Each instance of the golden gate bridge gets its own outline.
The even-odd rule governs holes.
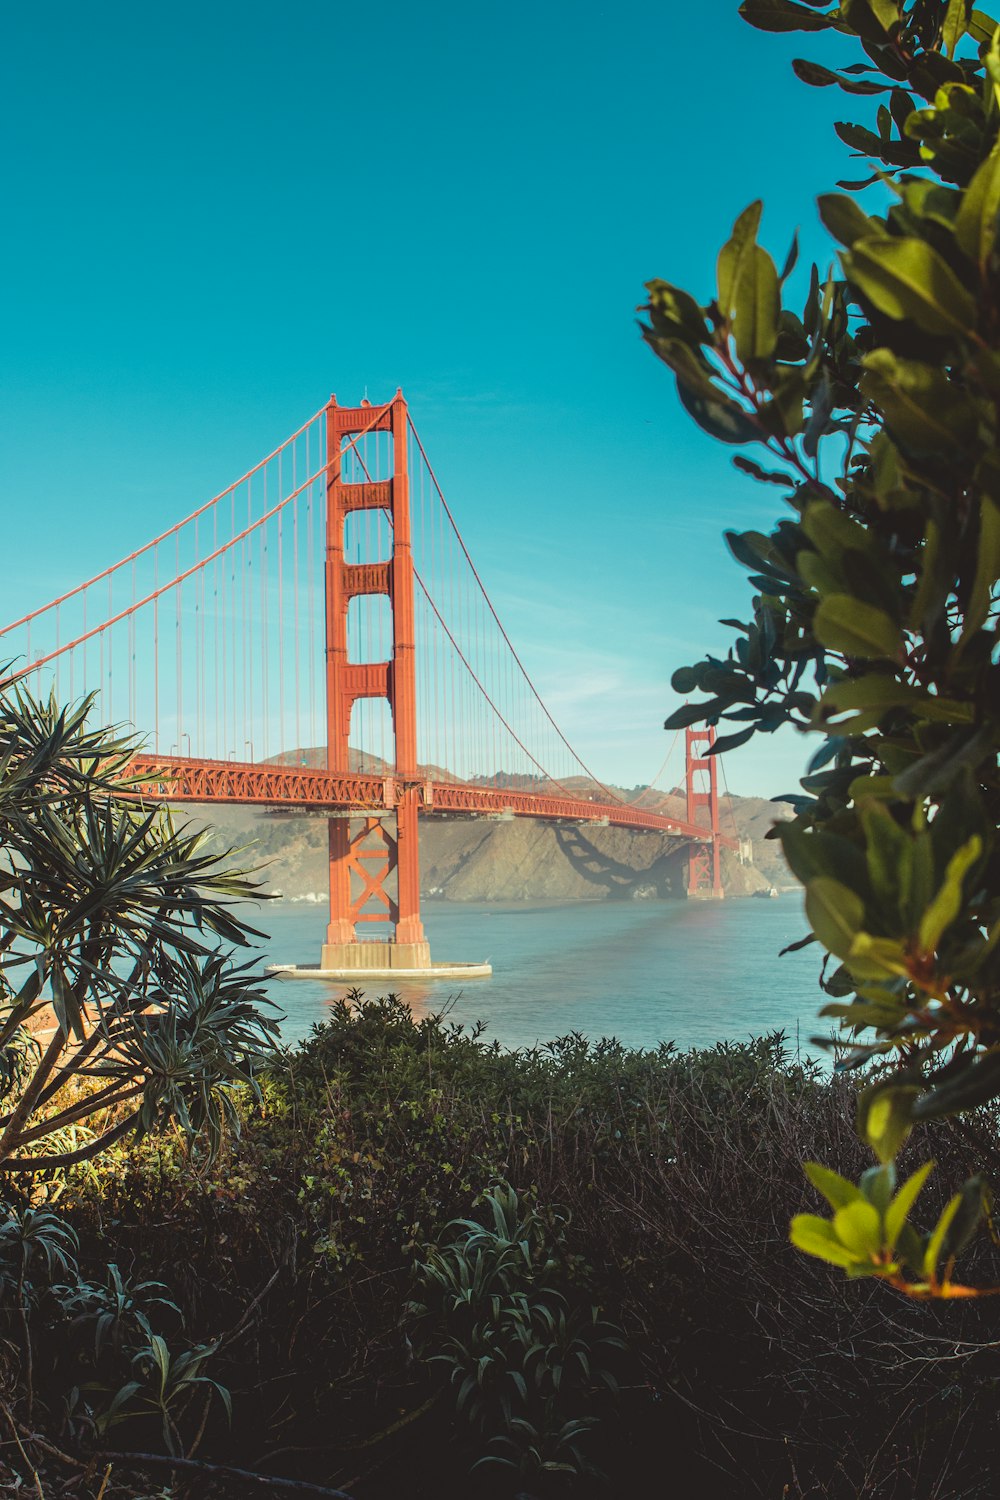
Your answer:
[[[31,683],[70,701],[91,693],[102,721],[134,725],[146,744],[129,769],[142,796],[180,803],[237,803],[320,812],[328,817],[330,913],[320,968],[336,973],[429,968],[431,961],[419,907],[419,818],[442,813],[528,818],[660,830],[687,847],[687,895],[721,897],[720,851],[739,842],[721,832],[713,730],[685,730],[685,817],[671,816],[667,802],[642,806],[605,786],[573,750],[537,691],[491,602],[399,391],[386,404],[343,407],[334,398],[240,479],[135,552],[0,630],[0,658],[17,661]],[[359,940],[359,927],[389,922],[389,939]]]

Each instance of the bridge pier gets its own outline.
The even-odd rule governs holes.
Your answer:
[[[392,401],[381,407],[342,408],[332,396],[326,410],[327,472],[325,604],[326,624],[327,762],[330,773],[350,773],[349,740],[353,705],[362,698],[385,698],[390,705],[395,743],[395,775],[386,779],[384,803],[394,814],[349,813],[329,818],[329,874],[330,916],[319,971],[332,976],[469,973],[470,965],[434,965],[420,915],[418,818],[422,783],[418,775],[415,658],[414,570],[412,557],[408,459],[409,428],[407,408],[400,390]],[[351,663],[348,651],[348,606],[352,597],[381,594],[389,598],[392,620],[392,656],[385,662]],[[345,521],[350,512],[384,510],[392,519],[392,557],[348,565],[344,555]],[[391,434],[392,474],[385,480],[345,483],[342,474],[342,444],[368,432]],[[393,935],[387,940],[359,940],[359,924],[390,922]],[[488,964],[470,967],[489,974]]]
[[[371,974],[383,974],[407,970],[423,971],[432,968],[428,942],[404,944],[394,940],[370,941],[332,945],[324,944],[321,951],[320,970],[325,971],[354,974],[362,971]]]
[[[709,727],[705,729],[686,729],[686,774],[687,820],[689,824],[704,823],[703,811],[709,815],[705,842],[692,842],[689,850],[687,892],[688,899],[719,900],[724,897],[721,875],[721,856],[716,757],[708,752],[715,743],[715,728]]]

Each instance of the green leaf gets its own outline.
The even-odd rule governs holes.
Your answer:
[[[955,237],[963,252],[985,272],[996,239],[1000,209],[1000,149],[995,148],[988,158],[980,165],[962,195],[962,201],[954,222]]]
[[[819,551],[838,558],[846,550],[875,553],[875,540],[864,527],[828,501],[821,500],[810,503],[802,516],[802,529]]]
[[[907,708],[918,718],[927,721],[952,723],[972,721],[974,714],[973,706],[954,700],[931,696],[924,689],[883,674],[871,674],[862,677],[843,679],[832,684],[825,690],[818,706],[819,716],[826,721],[834,714],[852,710],[888,710],[892,708]]]
[[[804,400],[808,390],[808,380],[806,372],[793,366],[777,364],[772,367],[771,376],[775,394],[759,411],[760,424],[770,436],[793,436],[802,430],[804,417]]]
[[[802,1165],[805,1174],[814,1187],[827,1199],[833,1209],[837,1209],[858,1200],[861,1196],[858,1188],[843,1176],[815,1162],[807,1162]]]
[[[848,594],[834,593],[821,600],[814,617],[813,628],[816,637],[823,645],[852,657],[873,659],[881,657],[896,661],[902,645],[902,632],[885,612]]]
[[[780,304],[777,269],[770,255],[758,245],[750,244],[742,256],[733,295],[734,301],[733,327],[737,355],[743,363],[767,359],[773,352],[777,341]]]
[[[966,335],[975,328],[976,306],[974,300],[942,257],[924,240],[909,236],[896,238],[872,237],[855,241],[851,252],[842,252],[841,258],[847,277],[877,309],[893,319],[910,321],[925,332],[937,335]]]
[[[888,163],[898,152],[898,145],[888,143],[880,136],[862,126],[852,122],[840,121],[835,123],[835,132],[856,154],[879,159]],[[838,186],[847,188],[855,185],[839,181]]]
[[[831,22],[827,16],[790,0],[743,0],[738,10],[742,18],[757,29],[771,32],[818,31],[829,28]]]
[[[706,399],[713,399],[717,389],[713,383],[713,373],[700,347],[677,327],[660,334],[654,328],[639,324],[642,337],[654,352],[674,373],[679,383]]]
[[[911,453],[965,447],[974,435],[978,420],[976,409],[966,393],[951,382],[943,369],[923,362],[903,358],[886,348],[879,348],[864,356],[860,388],[863,395],[883,411],[892,436]]]
[[[909,115],[913,113],[915,106],[913,97],[900,88],[893,88],[890,97],[890,109],[901,135],[903,132]]]
[[[809,881],[806,887],[806,915],[817,938],[831,953],[844,960],[848,958],[854,939],[864,920],[864,907],[860,897],[837,881],[821,875]]]
[[[817,200],[820,218],[826,228],[838,241],[849,247],[858,239],[876,236],[882,233],[882,226],[866,214],[855,200],[845,194],[822,194]]]
[[[763,207],[762,200],[755,200],[740,214],[735,222],[730,240],[724,245],[719,254],[717,268],[718,304],[720,312],[725,319],[732,317],[743,259],[755,242]]]
[[[671,687],[673,691],[685,697],[697,689],[698,681],[698,674],[694,668],[687,666],[676,669],[671,678]]]
[[[716,740],[711,754],[726,754],[750,740],[756,731],[755,725],[749,728],[735,733],[719,736]]]
[[[648,310],[654,332],[666,337],[677,337],[695,347],[705,343],[707,338],[705,315],[703,310],[688,293],[662,280],[654,280],[646,284],[646,290],[649,296]]]
[[[904,1008],[890,998],[878,1002],[856,999],[848,1004],[838,1002],[825,1004],[818,1013],[823,1017],[830,1016],[840,1020],[841,1028],[855,1033],[867,1028],[885,1031],[896,1026],[904,1013]]]
[[[945,53],[949,58],[953,58],[959,42],[966,32],[970,7],[969,0],[949,0],[948,6],[942,28],[942,42]]]
[[[841,80],[837,73],[819,64],[805,59],[795,58],[792,62],[793,71],[800,80],[813,87],[826,87],[838,84]]]
[[[962,907],[962,889],[965,875],[978,859],[982,851],[982,838],[974,834],[950,859],[942,885],[921,920],[918,939],[921,953],[932,954],[936,951],[943,934],[955,920]]]
[[[966,1056],[962,1069],[957,1075],[923,1095],[914,1105],[913,1114],[916,1119],[934,1119],[968,1110],[995,1099],[1000,1093],[1000,1052],[989,1052]]]
[[[947,586],[942,589],[942,570],[938,564],[942,550],[942,530],[932,516],[928,516],[923,547],[921,555],[917,589],[912,602],[909,616],[911,627],[932,628],[939,611],[943,606],[943,599]]]
[[[890,1204],[895,1187],[896,1177],[894,1165],[890,1162],[870,1168],[863,1173],[859,1181],[859,1188],[863,1196],[877,1211],[882,1218]]]
[[[928,1281],[936,1281],[937,1267],[948,1231],[962,1204],[962,1194],[956,1194],[949,1201],[942,1212],[928,1242],[923,1261],[923,1274]]]
[[[920,1092],[916,1085],[876,1083],[860,1093],[857,1103],[856,1126],[858,1133],[873,1150],[881,1163],[885,1164],[892,1161],[912,1129],[914,1103]]]
[[[896,821],[888,809],[881,802],[869,798],[859,801],[861,805],[860,815],[866,841],[866,860],[870,882],[877,899],[898,914],[899,892],[903,877],[902,872],[911,858],[911,836]]]
[[[915,1171],[899,1189],[885,1213],[884,1221],[886,1244],[894,1250],[904,1225],[935,1163],[929,1160]]]
[[[764,574],[784,583],[793,583],[797,581],[796,573],[775,539],[755,531],[740,532],[726,531],[723,536],[729,549],[736,560],[753,572]]]
[[[978,766],[985,757],[996,754],[993,726],[988,723],[973,731],[966,729],[957,730],[933,750],[921,756],[904,770],[898,772],[893,780],[896,794],[909,799],[946,790],[966,768]]]
[[[691,389],[683,380],[678,379],[678,394],[684,407],[699,425],[711,436],[721,441],[734,444],[745,443],[761,437],[758,425],[736,403],[720,393],[708,397]]]
[[[879,44],[885,44],[888,34],[899,24],[899,7],[895,0],[842,0],[840,12],[845,21],[864,39]]]
[[[825,719],[836,713],[856,709],[889,709],[894,707],[907,706],[922,696],[921,691],[910,684],[900,681],[894,677],[881,674],[871,674],[861,677],[839,679],[825,689],[819,704]]]
[[[860,1260],[876,1260],[882,1248],[883,1240],[881,1216],[873,1205],[862,1198],[837,1210],[833,1219],[834,1230],[841,1242]]]
[[[773,470],[766,470],[752,459],[741,454],[733,456],[733,463],[736,468],[749,475],[759,482],[777,485],[787,489],[793,489],[797,483],[796,476]]]
[[[790,1227],[790,1240],[793,1246],[803,1252],[845,1269],[864,1263],[864,1258],[857,1255],[844,1245],[830,1222],[818,1216],[801,1213],[792,1219]]]
[[[855,891],[866,882],[866,867],[864,857],[858,845],[849,840],[822,830],[808,831],[795,821],[777,827],[777,835],[789,867],[801,884],[805,885],[815,877],[829,876]]]
[[[720,706],[718,698],[704,700],[700,703],[686,704],[680,707],[671,714],[664,723],[664,730],[674,730],[688,727],[693,724],[702,722],[714,713],[718,712]]]
[[[901,943],[895,939],[875,937],[866,932],[859,932],[854,939],[846,962],[855,979],[880,980],[908,975],[906,952]]]
[[[793,59],[792,66],[797,77],[806,84],[815,87],[825,87],[836,85],[846,92],[857,95],[871,95],[887,91],[892,86],[884,83],[866,80],[849,79],[819,64],[802,59]]]
[[[940,1253],[947,1260],[952,1260],[967,1248],[992,1204],[992,1194],[985,1178],[979,1173],[966,1182],[961,1190],[959,1207],[951,1221],[942,1243]]]
[[[988,616],[1000,571],[1000,506],[989,497],[983,496],[980,502],[980,521],[979,542],[976,554],[976,570],[965,613],[963,628],[960,640],[964,642],[983,626]]]
[[[988,45],[992,40],[999,24],[984,12],[973,8],[968,24],[968,31],[978,43]]]

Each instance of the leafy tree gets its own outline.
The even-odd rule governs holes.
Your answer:
[[[175,1122],[188,1136],[203,1135],[216,1150],[227,1124],[235,1124],[234,1088],[249,1085],[277,1027],[258,1007],[269,1004],[245,965],[234,964],[225,945],[245,946],[255,932],[229,908],[257,890],[253,880],[229,868],[229,858],[207,851],[201,835],[176,827],[165,809],[145,806],[129,787],[128,764],[136,746],[113,732],[87,726],[88,703],[70,710],[37,700],[10,678],[0,686],[0,1172],[30,1173],[84,1162],[117,1140]]]
[[[873,169],[818,199],[819,217],[839,245],[839,267],[823,278],[813,266],[801,317],[785,305],[796,245],[781,270],[757,241],[761,203],[745,208],[719,255],[716,296],[707,306],[664,280],[649,283],[644,338],[674,373],[682,405],[713,438],[750,449],[733,460],[747,474],[779,488],[788,510],[770,533],[727,533],[730,550],[750,572],[753,608],[725,659],[710,658],[674,674],[676,691],[710,695],[672,715],[668,729],[697,721],[732,723],[716,752],[789,724],[821,738],[795,803],[796,819],[775,831],[805,894],[811,937],[827,950],[823,983],[845,1036],[841,1067],[867,1069],[858,1125],[880,1160],[856,1187],[815,1164],[808,1172],[835,1212],[831,1221],[804,1214],[792,1225],[795,1243],[857,1275],[879,1275],[916,1297],[969,1294],[952,1281],[952,1264],[982,1216],[986,1190],[977,1178],[951,1200],[933,1233],[920,1236],[908,1217],[928,1171],[922,1168],[895,1196],[894,1156],[915,1122],[973,1111],[1000,1095],[1000,661],[1000,245],[1000,27],[966,0],[810,0],[745,0],[741,15],[763,31],[838,32],[856,39],[864,56],[839,71],[809,60],[793,63],[802,82],[878,101],[874,124],[838,123],[837,134]],[[849,194],[877,183],[877,213]]]

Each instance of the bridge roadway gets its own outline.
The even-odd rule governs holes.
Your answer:
[[[146,755],[133,758],[128,771],[140,795],[176,802],[259,805],[367,815],[395,810],[406,787],[416,785],[420,810],[424,813],[452,812],[486,816],[512,816],[653,830],[700,842],[711,841],[710,828],[619,802],[605,802],[431,780],[407,781],[392,775],[338,774],[315,768]],[[719,834],[719,844],[735,850],[737,839]]]

